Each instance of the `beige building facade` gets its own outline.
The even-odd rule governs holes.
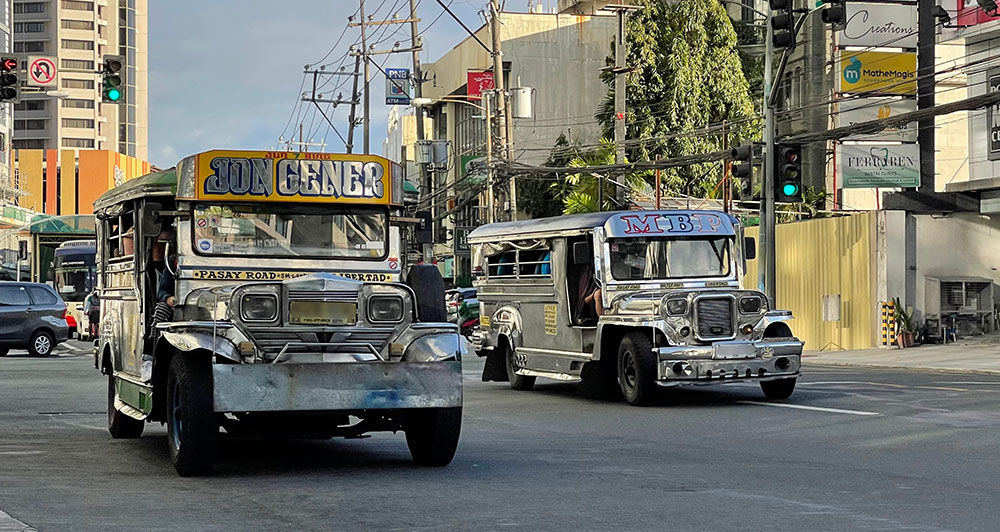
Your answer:
[[[147,75],[148,71],[147,36],[147,0],[15,0],[13,7],[14,52],[22,56],[46,56],[54,58],[57,68],[57,86],[43,92],[25,88],[14,111],[14,149],[106,149],[146,160],[148,153]],[[104,55],[122,55],[125,59],[122,71],[124,86],[122,103],[102,103],[101,68]]]

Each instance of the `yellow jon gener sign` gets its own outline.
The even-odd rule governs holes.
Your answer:
[[[387,160],[377,156],[315,153],[232,151],[210,151],[198,155],[196,161],[196,199],[221,201],[348,203],[385,205],[390,203],[390,187],[391,169]]]
[[[917,73],[916,54],[908,52],[857,52],[843,51],[836,66],[839,70],[838,83],[838,92],[849,93],[860,93],[873,92],[881,94],[902,95],[916,95],[916,79]]]

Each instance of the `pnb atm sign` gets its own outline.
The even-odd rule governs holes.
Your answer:
[[[386,74],[386,105],[409,105],[411,100],[410,91],[410,70],[402,68],[389,68],[385,70]]]

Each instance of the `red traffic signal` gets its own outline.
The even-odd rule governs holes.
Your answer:
[[[18,61],[16,58],[8,57],[0,58],[0,67],[2,67],[2,71],[7,72],[15,70],[18,68]]]

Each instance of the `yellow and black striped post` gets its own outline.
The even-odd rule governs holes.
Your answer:
[[[895,310],[893,301],[886,301],[881,303],[881,314],[882,346],[890,346],[895,340],[896,333],[895,328]]]

